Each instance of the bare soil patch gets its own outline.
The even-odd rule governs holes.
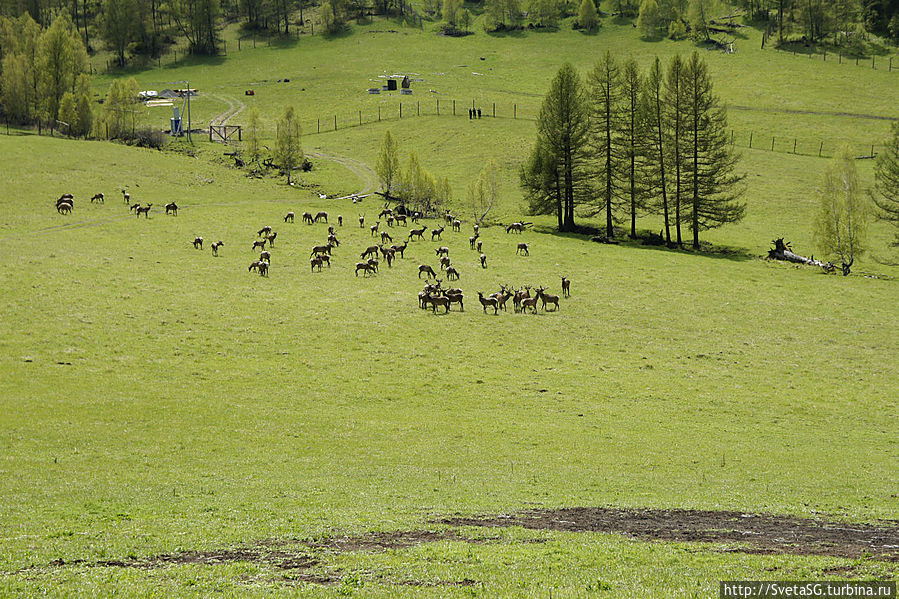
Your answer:
[[[834,521],[728,511],[619,509],[596,507],[534,510],[515,515],[489,516],[473,518],[458,517],[440,519],[440,523],[461,526],[507,527],[518,526],[535,530],[552,530],[572,532],[596,532],[622,534],[639,540],[656,541],[722,543],[738,543],[743,545],[727,549],[735,552],[816,555],[852,558],[867,556],[886,561],[899,562],[899,521],[886,521],[882,525],[850,524]]]

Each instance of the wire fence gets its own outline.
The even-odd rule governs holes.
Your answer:
[[[826,47],[819,52],[812,46],[797,51],[796,44],[790,48],[775,48],[775,51],[784,54],[791,54],[797,57],[805,57],[811,59],[840,64],[850,65],[888,72],[899,71],[899,58],[892,56],[877,56],[865,57],[844,55],[842,50],[828,52]]]

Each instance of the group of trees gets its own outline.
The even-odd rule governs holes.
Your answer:
[[[726,133],[726,111],[713,91],[707,66],[695,51],[687,61],[675,55],[664,72],[658,57],[645,75],[632,58],[620,66],[608,51],[584,81],[570,64],[563,65],[553,81],[539,113],[537,141],[519,176],[533,214],[556,214],[559,231],[575,231],[575,213],[604,216],[606,237],[613,238],[615,224],[629,219],[630,236],[636,236],[636,221],[639,215],[656,214],[662,217],[662,235],[669,245],[683,245],[683,225],[692,231],[692,247],[699,248],[699,231],[738,221],[744,216],[742,177],[736,170],[738,158]]]
[[[89,123],[89,95],[90,85],[88,56],[83,44],[71,21],[64,14],[58,18],[44,31],[27,13],[16,19],[0,17],[0,112],[11,121],[21,123],[64,121],[83,134],[82,124],[85,120]]]
[[[451,187],[447,177],[439,178],[423,168],[416,152],[412,150],[404,167],[401,163],[397,143],[388,129],[382,142],[377,158],[375,167],[385,199],[402,203],[408,208],[428,214],[435,214],[443,212],[451,196]]]

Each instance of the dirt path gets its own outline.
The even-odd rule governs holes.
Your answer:
[[[897,117],[892,116],[830,111],[820,111],[776,108],[769,108],[748,106],[736,105],[728,105],[728,108],[732,108],[736,110],[758,112],[808,115],[842,117],[876,120],[897,121]]]
[[[651,541],[722,543],[740,543],[729,552],[818,555],[854,558],[870,555],[884,561],[899,562],[899,521],[886,521],[880,526],[782,516],[724,511],[676,510],[632,510],[595,507],[551,510],[536,510],[508,516],[487,516],[480,518],[443,518],[440,523],[461,526],[507,527],[520,526],[529,529],[623,534],[640,540]]]
[[[247,107],[242,101],[237,98],[225,95],[212,94],[211,97],[228,104],[228,109],[212,118],[209,123],[211,125],[223,125],[227,124],[229,120],[235,117],[243,111]]]
[[[362,181],[363,189],[354,194],[361,197],[372,193],[378,185],[378,178],[374,171],[366,164],[351,158],[311,152],[306,154],[311,157],[316,158],[334,161],[344,166],[356,175]]]

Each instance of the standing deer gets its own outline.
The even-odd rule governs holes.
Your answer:
[[[386,219],[387,224],[390,228],[394,226],[395,219],[393,215],[388,215]]]
[[[510,223],[506,228],[506,232],[507,234],[513,231],[520,233],[522,232],[524,225],[520,222]]]
[[[471,249],[475,249],[478,239],[477,235],[469,238],[470,248]]]
[[[407,223],[407,219],[406,215],[401,215],[397,214],[399,215],[395,215],[394,219],[397,224],[401,224],[405,226]]]
[[[545,289],[542,287],[538,287],[536,291],[537,297],[541,299],[543,308],[546,312],[546,307],[548,303],[555,304],[555,310],[559,310],[559,296],[545,293]]]
[[[329,244],[327,245],[314,246],[310,254],[310,257],[316,254],[326,254],[331,255],[332,246]]]
[[[445,246],[441,246],[435,250],[435,252],[438,257],[443,256],[448,256],[449,252],[449,248]]]
[[[380,237],[381,235],[381,243],[385,243],[393,241],[390,235],[385,231],[380,233]]]
[[[431,234],[433,242],[436,239],[440,240],[442,232],[445,230],[445,227],[439,227],[439,228],[432,230]]]
[[[528,244],[523,242],[518,242],[517,247],[516,254],[519,254],[529,256],[529,251]]]
[[[451,261],[449,257],[447,256],[441,256],[439,260],[441,270],[442,269],[446,269],[450,267],[451,265]]]
[[[375,270],[373,266],[368,262],[358,262],[355,266],[355,275],[358,276],[358,273],[361,269],[363,272],[363,278],[367,274],[374,274]]]
[[[272,230],[271,226],[265,226],[257,232],[257,236],[259,237],[266,236],[272,232]]]
[[[142,214],[147,218],[148,218],[148,214],[152,206],[152,202],[146,206],[140,206],[136,208],[136,213],[138,217]]]
[[[494,308],[495,314],[498,314],[498,303],[497,299],[493,297],[489,297],[485,298],[482,292],[479,291],[478,294],[480,302],[483,308],[484,313],[486,313],[486,307],[491,306]]]
[[[224,246],[224,244],[221,240],[217,242],[213,242],[211,245],[213,256],[217,257],[218,255],[218,251],[220,247]]]
[[[193,244],[195,248],[196,249],[198,249],[202,250],[203,242],[204,241],[202,237],[198,236],[194,238]]]
[[[570,297],[570,280],[565,276],[561,276],[562,286],[562,292],[564,297]]]
[[[337,237],[333,233],[328,235],[327,241],[329,245],[331,245],[335,247],[339,247],[340,243]]]
[[[482,252],[482,242],[481,240],[477,240],[476,243],[476,249],[479,253]]]
[[[454,219],[452,222],[452,230],[458,233],[461,229],[461,221],[458,219]]]
[[[177,217],[178,207],[175,201],[165,204],[166,215],[172,214]]]
[[[130,204],[130,194],[124,189],[121,190],[123,197],[123,203],[126,204]]]
[[[370,234],[372,237],[376,235],[378,233],[379,229],[380,221],[377,221],[375,224],[370,226]]]
[[[65,215],[69,214],[73,210],[73,206],[71,203],[64,201],[57,203],[57,209],[58,213]]]
[[[254,251],[258,248],[260,249],[264,249],[267,241],[266,239],[261,239],[263,240],[258,240],[253,242],[252,250]]]
[[[262,251],[260,254],[259,260],[262,261],[271,262],[271,255],[269,251]]]
[[[391,248],[392,249],[400,254],[401,258],[404,258],[404,252],[408,245],[408,240],[407,240],[401,245],[392,245]]]
[[[320,256],[315,256],[311,258],[310,257],[311,271],[314,272],[316,267],[318,268],[319,272],[321,272],[323,262]]]
[[[374,245],[369,247],[361,253],[360,258],[365,259],[371,257],[375,257],[378,255],[379,247],[380,246]]]
[[[392,209],[388,208],[383,208],[385,209],[382,209],[378,216],[379,219],[386,216],[392,216],[394,213]]]
[[[487,262],[486,264],[487,257],[485,254],[481,253],[479,257],[480,261],[480,264],[483,269],[487,269]]]
[[[270,234],[266,235],[266,240],[267,240],[270,247],[274,247],[274,242],[277,236],[277,232],[271,232]]]
[[[423,235],[428,226],[424,226],[418,229],[411,229],[409,235],[408,240],[413,240],[416,236],[421,240],[423,239]]]
[[[359,220],[360,228],[364,228],[364,224],[365,218],[364,214],[360,214],[359,216]]]
[[[342,215],[338,215],[338,226],[341,226],[342,228],[343,223],[343,219]]]
[[[459,274],[457,270],[452,266],[446,267],[446,272],[447,280],[459,280]]]
[[[314,218],[314,222],[318,222],[323,219],[325,223],[328,223],[328,213],[324,211],[319,211],[315,216]]]

